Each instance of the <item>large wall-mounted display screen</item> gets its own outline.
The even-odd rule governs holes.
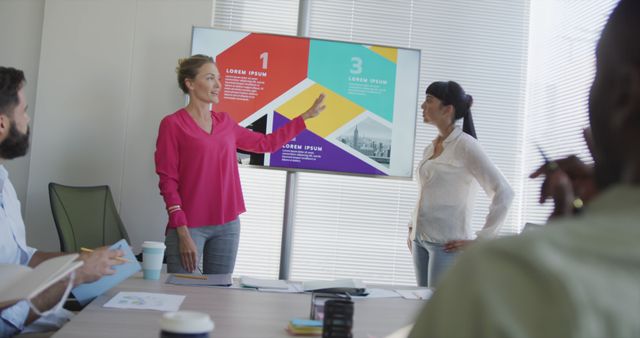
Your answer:
[[[227,112],[242,126],[266,133],[270,133],[308,109],[318,95],[324,92],[327,109],[319,116],[305,121],[308,128],[278,151],[271,154],[239,154],[240,161],[246,164],[291,170],[297,169],[366,175],[375,175],[407,178],[412,175],[420,61],[420,50],[287,36],[194,27],[192,37],[192,54],[205,54],[213,57],[221,74],[222,87],[220,101],[213,110]]]

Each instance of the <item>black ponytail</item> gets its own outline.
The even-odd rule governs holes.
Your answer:
[[[463,131],[469,135],[477,139],[475,128],[470,108],[473,104],[473,97],[465,93],[465,92],[459,84],[453,81],[443,82],[445,81],[441,81],[431,83],[426,90],[426,94],[431,95],[439,99],[445,105],[453,105],[455,112],[454,121],[463,118]]]
[[[471,95],[465,94],[465,101],[462,108],[464,110],[462,118],[463,118],[463,131],[473,137],[477,139],[475,128],[473,120],[471,111],[470,109],[473,103],[473,98]]]

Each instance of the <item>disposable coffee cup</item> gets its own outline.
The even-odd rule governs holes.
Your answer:
[[[165,244],[161,242],[150,241],[146,241],[142,244],[143,256],[143,260],[142,264],[143,272],[144,279],[149,280],[159,280],[163,261],[165,248],[166,248]]]
[[[163,314],[161,321],[161,327],[160,338],[209,338],[209,334],[214,330],[214,324],[209,315],[205,313],[190,311],[179,311],[177,312],[171,312]]]

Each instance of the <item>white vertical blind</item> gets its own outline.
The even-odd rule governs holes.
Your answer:
[[[214,0],[214,13],[212,26],[225,29],[291,35],[295,35],[297,30],[298,0]]]
[[[595,70],[595,46],[607,18],[618,0],[537,0],[532,2],[531,15],[528,90],[525,131],[526,138],[524,146],[525,159],[523,176],[527,175],[541,165],[543,161],[536,147],[540,146],[550,158],[557,158],[572,154],[576,154],[588,163],[592,160],[582,136],[582,129],[588,125],[588,94]],[[552,208],[550,201],[543,205],[537,204],[541,180],[526,180],[523,195],[523,220],[536,223],[544,223]]]
[[[278,279],[285,189],[285,172],[277,170],[268,170],[240,167],[240,173],[247,212],[241,215],[241,232],[239,250],[234,275],[249,275],[262,278]],[[225,29],[295,35],[297,28],[298,1],[280,0],[271,0],[267,1],[257,0],[236,1],[232,0],[215,0],[212,26]]]
[[[488,0],[430,1],[385,1],[365,0],[343,1],[312,1],[310,31],[312,37],[344,40],[422,49],[422,60],[420,98],[417,108],[424,98],[426,84],[438,80],[457,80],[475,99],[473,112],[479,139],[485,150],[511,183],[518,197],[521,191],[521,148],[528,33],[529,1]],[[407,224],[417,196],[416,181],[402,181],[344,176],[300,173],[291,276],[295,279],[360,278],[368,282],[402,284],[415,284],[412,262],[406,246]],[[435,128],[424,126],[419,117],[415,149],[406,149],[414,152],[414,163],[418,162],[424,148],[435,136]],[[473,227],[480,228],[488,211],[488,199],[480,192],[473,218]],[[520,227],[516,212],[511,212],[504,227],[504,233],[515,233]]]

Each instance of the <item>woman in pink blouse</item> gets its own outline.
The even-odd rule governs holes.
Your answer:
[[[276,151],[306,128],[304,120],[317,116],[325,107],[323,103],[324,96],[320,95],[308,110],[273,133],[268,135],[251,131],[240,126],[226,113],[210,111],[210,105],[218,103],[221,87],[220,74],[212,58],[204,55],[194,55],[179,62],[177,69],[179,86],[185,94],[189,94],[189,104],[163,119],[160,124],[155,153],[156,171],[160,178],[159,187],[164,199],[169,217],[166,235],[166,259],[169,273],[192,272],[197,269],[199,256],[203,258],[203,274],[220,274],[233,272],[239,240],[240,226],[238,215],[245,211],[236,156],[236,148],[257,153],[264,153]]]

